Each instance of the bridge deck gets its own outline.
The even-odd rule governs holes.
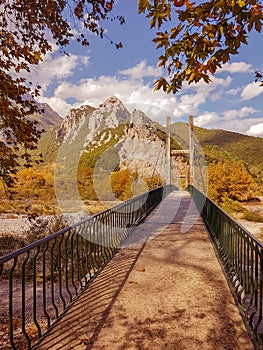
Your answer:
[[[37,348],[43,350],[67,349],[126,350],[138,349],[169,350],[209,350],[246,350],[254,348],[242,320],[210,241],[205,226],[187,192],[174,192],[167,197],[135,231],[133,235],[90,286],[74,303],[68,311],[51,330]]]

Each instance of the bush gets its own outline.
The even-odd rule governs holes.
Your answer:
[[[21,248],[25,245],[24,238],[18,235],[12,234],[7,234],[0,236],[0,256],[3,256],[8,254]]]
[[[37,217],[31,221],[30,228],[24,231],[23,235],[7,234],[0,236],[0,256],[3,256],[20,249],[21,248],[39,240],[68,226],[68,224],[61,216],[56,215],[48,217]]]
[[[244,213],[244,220],[256,222],[263,222],[263,217],[259,212],[255,211],[253,211],[245,210]]]
[[[241,204],[240,202],[229,199],[226,199],[222,205],[221,205],[224,211],[225,210],[229,214],[242,212],[243,209]]]
[[[25,241],[26,245],[41,239],[66,227],[68,224],[61,216],[57,215],[52,215],[54,216],[44,217],[36,217],[35,219],[31,220],[31,224],[29,229],[25,231]]]

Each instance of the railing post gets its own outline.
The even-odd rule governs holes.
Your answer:
[[[171,183],[171,154],[170,137],[171,133],[170,128],[170,118],[168,115],[166,118],[166,172],[165,181],[165,185],[170,185]]]

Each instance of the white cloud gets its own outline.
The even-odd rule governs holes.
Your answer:
[[[231,63],[227,63],[222,66],[222,68],[217,72],[220,73],[224,71],[232,73],[242,73],[253,72],[253,69],[251,64],[244,62],[235,62]]]
[[[73,57],[69,64],[64,66],[60,60],[60,64],[65,68],[58,75],[52,74],[55,78],[57,86],[51,99],[42,97],[42,101],[48,103],[64,118],[69,109],[86,104],[96,107],[109,97],[115,95],[124,103],[127,108],[131,111],[135,108],[140,109],[146,113],[154,120],[164,123],[167,115],[176,120],[180,120],[189,116],[198,114],[200,105],[205,103],[209,99],[219,98],[222,90],[231,83],[231,77],[227,77],[226,79],[214,78],[214,82],[208,85],[201,82],[185,89],[177,95],[170,94],[166,94],[162,91],[153,92],[153,82],[146,84],[142,78],[159,76],[160,72],[152,66],[147,66],[146,61],[142,61],[137,65],[126,70],[120,71],[121,75],[115,76],[101,76],[97,78],[86,78],[74,83],[69,82],[67,77],[73,74],[78,61],[77,57]],[[52,65],[55,71],[59,63],[59,60]],[[203,125],[204,121],[200,117],[198,123]],[[66,102],[73,99],[76,103],[70,104]],[[214,94],[210,93],[214,91]]]
[[[246,117],[256,112],[256,109],[247,106],[240,109],[232,109],[219,114],[215,112],[206,112],[200,115],[200,106],[212,101],[218,100],[226,92],[226,88],[232,83],[232,79],[229,75],[224,79],[213,77],[213,81],[209,84],[202,82],[197,84],[185,85],[181,91],[176,95],[170,94],[166,94],[162,91],[153,92],[153,79],[161,75],[154,66],[148,66],[145,60],[134,66],[128,69],[119,71],[117,75],[103,75],[96,78],[84,78],[78,81],[72,82],[74,74],[77,69],[82,69],[90,63],[88,57],[73,55],[69,57],[48,58],[39,71],[38,77],[41,81],[40,83],[45,86],[44,94],[37,100],[47,103],[63,117],[64,117],[71,108],[76,108],[82,105],[89,105],[97,107],[110,96],[116,95],[131,112],[134,108],[143,110],[150,118],[159,122],[165,125],[166,116],[170,116],[173,122],[177,120],[185,120],[190,115],[194,115],[195,119],[195,125],[210,128],[219,128],[252,134],[255,130],[249,131],[252,126],[258,124],[258,119],[254,118],[253,120]],[[45,96],[45,91],[49,91],[50,96],[50,86],[54,92],[51,97]],[[143,78],[149,78],[145,81]]]
[[[227,76],[225,79],[213,77],[213,81],[212,83],[216,89],[219,86],[226,87],[230,85],[232,81],[233,80],[231,76]]]
[[[89,58],[86,56],[78,56],[73,54],[68,56],[66,55],[60,55],[56,57],[52,54],[47,54],[44,61],[40,62],[38,66],[32,66],[32,72],[28,75],[28,79],[35,84],[39,84],[42,89],[42,93],[46,91],[48,87],[53,81],[58,80],[65,79],[73,75],[76,68],[80,65],[86,66],[89,62]]]
[[[253,108],[254,107],[243,107],[239,110],[234,109],[226,111],[223,113],[225,120],[239,119],[247,116],[256,112],[258,111]]]
[[[119,73],[120,74],[136,80],[145,78],[146,77],[156,77],[154,78],[160,77],[163,73],[162,69],[158,67],[151,66],[147,66],[147,64],[146,60],[143,60],[135,66],[131,68],[124,70],[120,70]]]
[[[238,88],[231,89],[227,91],[226,90],[226,95],[228,95],[235,96],[239,94],[242,89],[241,87],[236,87]]]
[[[196,125],[200,127],[209,127],[215,122],[220,119],[216,112],[207,112],[203,114],[194,119],[195,126]]]
[[[247,132],[249,134],[252,136],[258,136],[263,137],[263,122],[261,123],[259,123],[251,126]]]
[[[263,93],[263,89],[261,86],[260,88],[260,83],[253,82],[253,83],[248,84],[243,90],[241,94],[241,99],[244,100],[248,100],[253,98]]]
[[[55,97],[48,98],[43,96],[39,96],[37,99],[38,102],[45,103],[49,104],[61,117],[64,117],[66,115],[67,111],[71,109],[72,108],[76,108],[80,106],[80,104],[74,104],[76,105],[68,104],[64,99]]]
[[[119,79],[116,77],[106,76],[102,76],[96,79],[83,79],[78,84],[74,84],[66,82],[61,83],[57,88],[54,95],[57,101],[70,98],[73,98],[78,101],[78,104],[87,104],[96,107],[109,97],[114,95],[119,98],[131,112],[135,108],[140,109],[149,114],[150,117],[156,120],[165,120],[166,115],[170,114],[171,116],[178,118],[178,114],[174,116],[172,112],[177,104],[175,96],[166,94],[161,91],[153,92],[152,86],[150,84],[146,85],[141,81]]]
[[[196,91],[206,93],[204,94],[209,95],[211,92],[220,87],[226,87],[230,85],[232,81],[232,78],[229,76],[223,79],[224,78],[218,78],[214,76],[210,76],[210,77],[212,81],[208,84],[203,81],[201,81],[195,84],[194,83],[190,84],[189,84],[185,82],[183,84],[183,90],[189,90],[191,89]]]

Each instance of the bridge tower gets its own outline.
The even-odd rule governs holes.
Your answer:
[[[180,187],[180,180],[185,178],[185,182],[186,188],[188,184],[193,184],[194,178],[194,155],[195,151],[194,140],[194,120],[193,116],[189,116],[189,149],[179,150],[171,150],[171,145],[170,138],[171,136],[170,117],[166,117],[166,163],[165,184],[172,184],[174,178],[176,178],[175,185]],[[184,174],[180,174],[176,166],[174,166],[176,157],[184,156],[188,155],[189,159],[189,164],[186,168]]]
[[[170,118],[168,115],[166,118],[166,160],[165,164],[166,168],[165,175],[165,183],[166,185],[170,185],[171,183],[171,146],[170,139],[171,133],[170,122]]]
[[[194,125],[193,116],[189,116],[189,184],[192,185],[193,185],[194,175],[194,131],[193,129]]]

